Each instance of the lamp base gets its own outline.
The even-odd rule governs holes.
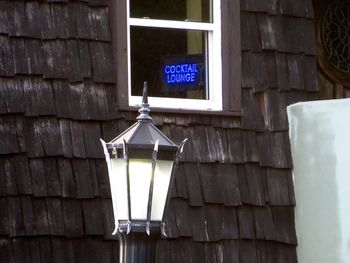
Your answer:
[[[120,248],[119,252],[120,256],[120,263],[156,263],[156,256],[157,242],[160,237],[160,234],[152,234],[149,236],[145,233],[138,233],[132,232],[128,234],[124,233],[119,233],[119,240]]]

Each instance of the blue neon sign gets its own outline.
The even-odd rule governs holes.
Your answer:
[[[166,58],[162,66],[163,85],[167,88],[168,91],[189,90],[194,89],[198,89],[205,86],[205,67],[204,60],[203,56],[193,55],[187,55],[183,56],[170,57]]]

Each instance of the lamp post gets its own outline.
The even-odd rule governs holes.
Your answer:
[[[151,118],[147,95],[147,85],[145,81],[141,106],[137,122],[107,144],[101,139],[107,163],[110,182],[115,224],[115,229],[113,233],[118,235],[120,244],[120,263],[156,263],[156,243],[161,234],[166,237],[163,219],[165,209],[170,197],[170,190],[174,177],[174,169],[183,150],[186,139],[179,145],[175,144],[154,125]]]

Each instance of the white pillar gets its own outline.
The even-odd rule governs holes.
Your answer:
[[[296,202],[296,229],[299,244],[297,250],[299,263],[348,263],[350,259],[350,99],[322,101],[300,103],[287,107],[288,114],[292,154],[294,166],[293,171]]]

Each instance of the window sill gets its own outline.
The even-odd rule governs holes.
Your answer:
[[[237,117],[242,115],[242,111],[224,111],[226,110],[220,111],[200,110],[193,110],[168,108],[164,108],[150,107],[151,111],[151,112],[164,113],[185,114],[196,114],[200,115],[221,116],[233,116]],[[139,108],[140,107],[129,106],[127,107],[118,107],[119,112],[120,111],[128,111],[137,112]]]

